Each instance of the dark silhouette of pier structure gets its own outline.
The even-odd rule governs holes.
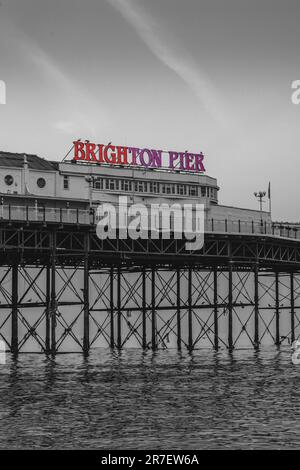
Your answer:
[[[154,350],[167,347],[171,336],[176,339],[175,347],[191,351],[205,343],[214,348],[224,347],[231,350],[239,346],[239,338],[246,335],[252,348],[260,348],[266,334],[277,347],[284,341],[293,342],[297,336],[300,289],[300,233],[297,229],[273,224],[207,220],[204,247],[199,252],[186,252],[184,240],[173,239],[121,240],[101,240],[96,236],[94,214],[90,211],[55,209],[36,212],[30,209],[5,206],[0,215],[0,258],[1,264],[0,295],[0,338],[13,354],[21,353],[29,340],[38,346],[39,351],[48,354],[63,352],[66,338],[70,338],[86,355],[99,339],[110,348],[123,349],[133,337],[137,347]],[[77,315],[70,320],[68,312],[76,307]],[[65,299],[64,294],[67,289],[72,295]],[[40,312],[31,317],[32,310]],[[267,305],[264,299],[267,295],[269,300]],[[219,328],[222,321],[222,334]],[[285,326],[282,330],[283,318]]]

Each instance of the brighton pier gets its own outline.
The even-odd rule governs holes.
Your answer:
[[[218,187],[215,179],[205,175],[159,170],[146,171],[139,168],[108,167],[72,161],[51,162],[33,155],[0,152],[0,189],[1,193],[0,216],[0,338],[12,353],[31,352],[51,354],[82,351],[85,355],[94,347],[158,349],[163,348],[193,349],[204,348],[260,348],[271,345],[289,344],[299,336],[300,280],[300,230],[297,226],[272,222],[269,212],[221,206],[218,202]],[[111,239],[100,240],[96,234],[95,210],[100,201],[116,201],[121,194],[126,194],[135,202],[141,201],[198,202],[205,205],[205,231],[203,247],[195,252],[186,250],[184,239]]]
[[[140,166],[147,168],[164,168],[163,163],[163,154],[167,154],[168,163],[166,168],[174,170],[187,171],[192,171],[202,173],[205,171],[203,161],[204,157],[203,153],[197,153],[181,152],[157,150],[153,149],[121,146],[98,144],[88,142],[74,141],[74,161],[103,164],[109,164]]]

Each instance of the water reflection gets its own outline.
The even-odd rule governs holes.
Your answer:
[[[261,351],[245,350],[235,351],[231,354],[206,350],[196,351],[192,354],[167,350],[153,353],[136,350],[125,350],[117,352],[101,349],[95,350],[87,359],[79,354],[58,355],[55,360],[36,354],[21,355],[16,359],[9,357],[7,364],[0,367],[0,399],[0,448],[37,448],[158,449],[269,448],[298,448],[300,402],[299,397],[299,382],[300,366],[292,364],[290,348],[284,349],[265,349]]]

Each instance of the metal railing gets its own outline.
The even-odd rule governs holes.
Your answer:
[[[234,220],[226,219],[222,220],[216,219],[206,219],[205,224],[205,232],[228,233],[234,233],[263,235],[267,235],[285,238],[300,239],[300,227],[289,226],[288,224],[283,224],[264,221],[253,221]]]
[[[66,208],[52,208],[41,206],[15,206],[2,204],[0,207],[0,221],[17,222],[34,222],[51,223],[89,225],[94,225],[96,222],[96,212],[92,209],[88,210],[75,208],[76,209]],[[205,231],[210,233],[247,234],[265,235],[296,239],[300,239],[300,227],[289,226],[288,224],[284,224],[261,221],[251,221],[222,219],[205,219]]]
[[[52,208],[41,206],[23,206],[1,205],[0,208],[0,220],[22,222],[39,222],[52,223],[75,224],[85,225],[94,223],[94,211],[80,209],[60,208]]]

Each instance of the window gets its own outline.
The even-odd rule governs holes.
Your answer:
[[[94,189],[98,190],[102,190],[103,188],[103,182],[102,178],[101,178],[98,177],[93,180],[93,185]]]
[[[206,195],[206,187],[203,187],[202,185],[201,190],[201,197],[205,197]]]
[[[9,186],[13,184],[14,180],[13,176],[11,175],[6,175],[4,179],[6,184],[7,185]]]
[[[66,174],[63,178],[63,189],[67,189],[65,190],[69,189],[69,176],[66,176]]]
[[[147,192],[147,184],[146,182],[136,181],[134,184],[134,190],[137,192]]]
[[[121,190],[124,191],[131,191],[132,189],[131,181],[127,180],[121,180]]]
[[[150,192],[153,193],[159,193],[159,183],[157,182],[150,182]]]
[[[174,192],[173,186],[175,185],[167,184],[162,184],[162,193],[167,194],[175,193]]]
[[[178,184],[177,186],[178,194],[181,195],[185,195],[186,193],[186,186],[184,185]]]
[[[217,199],[217,189],[213,188],[212,189],[211,196],[213,199]]]
[[[198,196],[198,190],[197,186],[193,185],[190,185],[189,188],[189,195],[192,196]]]
[[[46,183],[45,179],[41,177],[42,178],[38,178],[37,182],[37,186],[42,189],[43,188],[45,187]]]
[[[117,184],[119,182],[114,179],[109,179],[109,190],[116,190],[117,188]]]

